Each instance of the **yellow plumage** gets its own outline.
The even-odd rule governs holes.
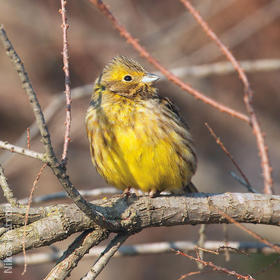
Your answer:
[[[153,195],[163,190],[168,190],[174,192],[179,192],[189,185],[189,191],[195,191],[194,187],[190,185],[191,179],[196,169],[196,158],[190,133],[180,117],[176,108],[168,99],[160,97],[152,83],[159,78],[155,75],[147,73],[138,63],[125,57],[116,57],[104,68],[103,72],[96,81],[90,105],[86,117],[86,125],[92,160],[98,171],[106,180],[110,184],[123,190],[131,187],[149,192]]]

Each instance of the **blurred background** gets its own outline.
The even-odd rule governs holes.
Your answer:
[[[245,123],[220,112],[197,100],[166,80],[157,83],[161,95],[170,97],[176,102],[189,125],[195,140],[199,162],[198,169],[193,181],[201,192],[248,192],[245,188],[233,179],[229,173],[236,170],[230,161],[217,145],[205,126],[205,121],[212,127],[239,164],[256,190],[263,192],[263,181],[255,138],[250,127]],[[155,57],[169,70],[224,61],[225,59],[179,1],[163,0],[105,0],[112,12],[145,47]],[[62,70],[62,41],[61,18],[59,13],[60,1],[50,0],[0,1],[0,21],[4,26],[12,43],[23,61],[43,109],[48,109],[60,98],[64,88],[64,74]],[[238,60],[280,59],[280,0],[195,0],[193,4],[232,52]],[[72,89],[92,83],[108,61],[116,55],[125,55],[134,58],[152,72],[157,71],[118,35],[110,23],[91,3],[84,1],[68,1],[70,68]],[[276,195],[280,193],[280,151],[279,147],[280,131],[279,125],[280,113],[280,70],[250,72],[248,76],[254,93],[254,106],[265,134],[273,169],[274,187]],[[0,139],[15,144],[22,135],[26,146],[26,130],[35,120],[26,96],[21,87],[17,74],[1,46],[0,51]],[[112,259],[98,279],[121,279],[177,279],[183,274],[197,270],[196,264],[186,258],[173,254],[118,258]],[[96,172],[90,161],[89,149],[85,131],[84,119],[90,97],[89,90],[84,90],[82,97],[73,99],[71,140],[69,152],[68,172],[73,183],[80,189],[103,188],[107,184]],[[202,76],[182,75],[182,79],[212,98],[246,114],[243,102],[243,87],[236,73]],[[18,199],[27,197],[41,165],[39,161],[17,155],[9,158],[6,152],[0,151],[0,159],[4,164],[6,176]],[[178,226],[180,227],[147,229],[131,237],[126,244],[184,240],[197,241],[199,226]],[[206,259],[244,274],[253,274],[275,260],[275,255],[265,256],[254,254],[249,256],[232,254],[228,263],[222,253],[220,256],[206,255]],[[64,137],[65,108],[63,103],[48,123],[56,153],[61,154]],[[29,266],[26,274],[21,277],[22,267],[13,267],[13,275],[2,274],[0,279],[43,279],[54,264]],[[62,187],[47,167],[43,172],[34,196],[62,191]],[[279,242],[280,230],[273,226],[247,226],[272,241]],[[224,225],[209,225],[206,229],[206,240],[225,240]],[[69,279],[80,279],[95,260],[87,258],[79,263]],[[228,226],[228,240],[253,241],[251,237],[234,226]],[[257,279],[279,279],[280,267],[277,263],[267,271],[258,275]],[[224,274],[213,273],[193,276],[193,279],[225,279]],[[31,140],[31,149],[43,151],[38,135]],[[65,250],[73,237],[54,245]],[[50,252],[52,248],[40,248],[31,252]]]

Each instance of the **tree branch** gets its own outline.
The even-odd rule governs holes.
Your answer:
[[[250,86],[247,76],[244,71],[241,67],[240,64],[232,54],[229,49],[225,46],[215,33],[203,19],[198,12],[190,3],[188,0],[180,0],[184,6],[188,9],[195,19],[205,32],[205,34],[211,38],[216,44],[220,49],[227,59],[231,62],[244,86],[244,101],[246,109],[249,114],[250,121],[249,123],[252,128],[255,135],[261,161],[261,166],[263,170],[264,184],[264,192],[268,194],[273,194],[273,184],[271,172],[272,170],[268,154],[268,148],[265,143],[264,139],[264,135],[262,131],[256,114],[252,102],[253,96],[253,92]]]
[[[71,96],[70,81],[69,62],[68,41],[67,35],[67,31],[69,27],[69,25],[67,22],[67,12],[66,7],[67,1],[63,0],[61,0],[61,8],[59,11],[61,14],[62,20],[63,40],[63,53],[62,51],[63,59],[63,68],[65,76],[65,85],[66,107],[66,112],[65,129],[64,142],[62,158],[62,163],[65,167],[67,163],[67,157],[68,147],[70,142],[70,138],[71,116],[71,101],[72,103]]]
[[[192,252],[197,250],[197,243],[189,241],[172,241],[168,242],[161,242],[127,245],[122,246],[119,250],[113,257],[123,257],[145,255],[153,255],[167,253],[172,253],[171,249],[184,251],[187,252]],[[209,240],[205,242],[203,248],[209,250],[216,252],[218,254],[227,250],[231,253],[244,254],[254,253],[271,254],[275,254],[275,250],[262,243],[254,242],[222,241]],[[27,264],[31,265],[35,264],[39,264],[55,262],[62,256],[62,250],[57,252],[45,253],[39,253],[27,254],[26,258]],[[90,249],[88,254],[84,257],[99,257],[101,253],[105,250],[106,246],[99,246]],[[17,256],[12,258],[12,262],[13,266],[22,265],[24,264],[24,260],[23,256]],[[0,268],[2,268],[1,263],[0,264]]]
[[[33,158],[38,159],[44,162],[46,162],[46,157],[44,154],[30,150],[30,149],[25,148],[14,145],[11,144],[5,141],[1,141],[0,139],[0,149],[8,150],[9,151],[13,153],[17,153],[23,155]]]
[[[123,232],[134,233],[148,227],[171,226],[189,224],[193,225],[198,224],[206,224],[229,223],[227,218],[221,213],[224,213],[239,223],[244,223],[280,225],[280,196],[259,194],[245,193],[205,194],[198,193],[189,197],[181,196],[162,196],[155,198],[150,198],[146,196],[140,197],[132,196],[126,199],[116,196],[106,200],[96,200],[92,202],[105,219],[109,221],[114,220],[114,231],[119,232]],[[75,232],[83,231],[91,228],[95,225],[85,214],[78,209],[76,205],[61,205],[49,207],[31,208],[30,213],[35,221],[27,226],[26,248],[45,246],[66,238]],[[22,226],[4,233],[0,238],[0,259],[4,259],[11,251],[14,254],[21,252],[22,248],[21,237],[22,239]],[[7,218],[13,217],[14,221],[19,225],[24,223],[24,212],[20,209],[11,207],[9,211],[11,214],[7,216],[5,205],[0,208],[0,226],[4,225]]]
[[[160,71],[164,75],[172,82],[196,98],[213,107],[221,111],[246,122],[249,123],[249,118],[244,114],[234,110],[229,107],[222,104],[207,96],[195,89],[190,85],[184,82],[174,75],[168,70],[164,67],[139,43],[137,39],[132,36],[126,29],[123,25],[120,24],[116,17],[112,14],[107,5],[100,0],[89,0],[92,4],[96,6],[111,22],[114,27],[120,34],[123,37],[127,40],[127,43],[131,44],[138,53],[145,58]]]
[[[0,259],[4,259],[8,254],[13,255],[22,252],[22,239],[25,231],[26,232],[25,245],[26,250],[33,248],[49,245],[57,241],[62,240],[74,233],[95,227],[94,226],[93,222],[76,207],[71,207],[71,206],[64,209],[60,207],[54,207],[47,217],[41,219],[27,225],[25,230],[24,226],[7,231],[0,238]],[[22,215],[23,211],[18,214],[15,208],[10,212],[6,213],[8,217],[16,215]],[[24,222],[24,214],[22,217],[22,222]]]
[[[93,231],[92,230],[84,232],[78,237],[74,241],[69,247],[63,255],[58,261],[58,264],[53,268],[45,279],[46,280],[58,279],[62,280],[67,278],[70,274],[72,270],[76,267],[78,263],[89,250],[91,247],[95,246],[105,239],[108,239],[109,232],[104,229],[98,228]]]
[[[109,224],[104,218],[96,209],[92,204],[92,206],[82,197],[78,191],[73,185],[69,178],[63,165],[59,163],[59,162],[55,155],[51,142],[50,136],[48,130],[41,107],[39,103],[35,92],[30,81],[27,73],[25,70],[23,63],[10,42],[4,29],[2,25],[0,25],[0,38],[2,42],[8,56],[13,64],[20,78],[23,88],[27,94],[36,119],[37,124],[39,128],[42,139],[43,144],[46,152],[47,160],[48,164],[59,181],[69,196],[77,206],[93,220],[101,226],[113,229],[114,225],[113,221]]]
[[[4,173],[4,171],[0,163],[0,185],[3,191],[4,196],[10,204],[14,207],[19,207],[19,204],[8,184],[6,177]]]
[[[114,255],[118,250],[120,247],[127,239],[130,235],[129,234],[119,233],[119,234],[115,236],[115,237],[101,254],[94,264],[90,270],[82,279],[83,280],[92,280],[96,279],[96,278],[105,267],[109,261]]]

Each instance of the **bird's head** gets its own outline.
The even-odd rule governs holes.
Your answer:
[[[121,96],[132,97],[137,95],[146,94],[151,94],[156,92],[155,88],[151,85],[159,79],[157,75],[149,73],[139,64],[135,61],[126,57],[122,56],[118,56],[113,58],[111,62],[105,67],[101,76],[98,82],[110,91]]]

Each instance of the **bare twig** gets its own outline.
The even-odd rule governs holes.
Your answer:
[[[237,24],[227,30],[219,36],[223,42],[232,49],[233,48],[239,45],[251,36],[259,32],[279,17],[280,13],[280,8],[278,0],[273,0],[275,1],[270,1],[260,7],[251,13],[250,14],[246,13],[246,17],[242,20],[239,20]],[[195,51],[189,56],[185,59],[180,56],[180,63],[185,64],[186,60],[189,64],[195,61],[199,63],[207,61],[212,61],[216,59],[221,56],[221,52],[217,50],[215,43],[211,42],[199,48]]]
[[[27,94],[35,116],[37,124],[39,128],[46,153],[47,158],[47,162],[56,176],[67,193],[72,199],[75,204],[87,215],[93,219],[97,224],[103,226],[113,229],[114,227],[114,221],[108,223],[104,218],[97,210],[93,205],[91,205],[84,199],[73,185],[66,173],[64,166],[60,164],[58,160],[55,155],[51,142],[50,136],[48,130],[42,111],[35,92],[32,87],[31,83],[26,72],[23,64],[12,45],[8,38],[6,33],[2,25],[0,25],[0,37],[1,39],[7,54],[14,65],[17,71],[21,81],[23,87]]]
[[[37,184],[44,169],[47,165],[46,163],[44,164],[43,164],[38,173],[33,183],[29,198],[29,199],[26,210],[24,226],[22,240],[22,249],[25,261],[24,264],[24,269],[22,273],[23,276],[26,272],[27,267],[26,258],[26,250],[25,246],[26,232],[26,227],[28,223],[29,212],[31,205],[33,193],[35,190]]]
[[[203,65],[198,65],[182,67],[174,68],[170,71],[175,75],[179,77],[191,76],[196,77],[206,77],[212,75],[221,75],[230,73],[236,71],[230,62],[224,61],[226,62],[221,62]],[[280,59],[258,59],[260,60],[244,61],[240,61],[240,64],[244,71],[249,72],[273,71],[280,69]],[[64,104],[65,97],[65,93],[58,93],[53,99],[43,113],[44,114],[46,123],[47,123],[51,120]],[[72,100],[76,99],[83,98],[90,95],[92,91],[92,84],[88,84],[83,86],[77,87],[71,90]],[[30,141],[38,135],[39,131],[36,121],[30,127]],[[4,163],[7,164],[14,154],[7,152],[3,152],[0,156],[0,163]],[[24,146],[26,139],[26,133],[25,131],[16,142],[15,145],[20,146]],[[156,74],[161,75],[163,80],[167,78],[157,71]]]
[[[257,191],[250,185],[248,185],[244,179],[236,175],[235,172],[231,171],[230,170],[230,175],[242,185],[246,187],[248,191],[254,193],[258,193],[258,191]]]
[[[85,197],[99,196],[102,195],[120,194],[122,192],[121,191],[113,187],[106,187],[102,188],[93,189],[85,190],[78,190],[81,195]],[[52,193],[45,195],[35,197],[32,202],[35,203],[47,202],[60,199],[67,198],[68,198],[67,193],[65,192],[55,192],[57,193]],[[25,204],[28,202],[28,198],[24,198],[24,199],[19,200],[20,203]]]
[[[225,251],[224,249],[225,253],[225,261],[228,262],[230,261],[230,258],[228,242],[229,238],[228,226],[227,224],[223,224],[223,225],[224,241],[226,245],[224,247]]]
[[[110,11],[107,5],[106,5],[100,0],[88,0],[92,3],[110,20],[115,28],[119,31],[120,35],[126,39],[128,43],[132,45],[137,51],[160,71],[166,76],[168,80],[172,81],[175,84],[183,89],[196,98],[213,107],[225,113],[249,123],[249,118],[245,115],[228,107],[224,105],[219,103],[213,99],[204,95],[204,94],[192,88],[189,84],[185,83],[178,78],[165,68],[154,58],[151,55],[138,41],[138,40],[131,35],[125,28],[125,27],[120,24],[117,19]]]
[[[256,276],[262,274],[268,271],[269,270],[271,270],[275,265],[279,264],[280,260],[280,259],[279,255],[273,262],[265,266],[265,267],[258,271],[253,274]]]
[[[32,151],[32,150],[17,146],[11,144],[7,142],[1,141],[0,139],[0,149],[4,149],[9,151],[13,153],[17,153],[20,154],[37,159],[42,160],[40,161],[46,162],[46,156],[43,154],[38,152]]]
[[[14,207],[18,207],[19,205],[18,201],[17,200],[14,196],[12,191],[9,186],[5,175],[3,169],[0,163],[0,185],[3,191],[5,197],[10,204]]]
[[[175,75],[179,77],[191,76],[201,78],[213,75],[225,75],[236,71],[231,62],[223,61],[224,62],[219,62],[208,64],[179,67],[171,69],[171,72]],[[249,60],[239,61],[240,65],[245,72],[250,73],[259,72],[274,71],[280,69],[280,59],[261,59],[257,60]]]
[[[44,110],[43,114],[45,118],[46,123],[50,122],[55,115],[65,103],[65,93],[60,93],[56,95],[50,103],[48,107]],[[72,96],[72,100],[75,99],[82,98],[86,96],[89,96],[92,91],[92,84],[88,85],[81,86],[73,89],[72,90],[71,92]],[[34,139],[40,132],[37,124],[36,121],[30,126],[30,140]],[[8,152],[5,152],[0,155],[0,162],[3,163],[8,164],[9,161],[12,157],[14,155]],[[16,142],[16,146],[21,146],[25,145],[26,141],[26,135],[25,130],[24,132]]]
[[[204,248],[206,236],[205,232],[206,228],[206,225],[204,224],[202,224],[199,229],[199,239],[197,243],[199,247]],[[200,259],[203,259],[204,253],[203,255],[203,250],[201,250],[200,249],[199,254]],[[203,269],[203,265],[201,263],[197,263],[198,267],[198,269],[202,270]]]
[[[245,276],[240,274],[235,271],[231,270],[229,270],[226,268],[219,266],[215,265],[213,262],[201,260],[200,258],[194,257],[178,250],[174,250],[176,253],[186,257],[194,261],[199,262],[205,266],[211,267],[210,268],[214,271],[216,271],[224,273],[235,277],[238,279],[251,280],[256,280],[251,276],[249,275]]]
[[[30,149],[30,128],[28,127],[26,131],[27,133],[27,148]]]
[[[250,86],[249,82],[245,73],[238,62],[229,50],[220,40],[217,36],[211,29],[208,24],[204,21],[196,9],[192,6],[188,0],[180,0],[183,4],[190,12],[203,29],[208,36],[215,42],[222,52],[231,63],[237,72],[244,86],[244,101],[248,114],[249,112],[250,120],[249,124],[252,126],[253,132],[256,136],[257,144],[260,154],[261,161],[261,165],[263,170],[264,182],[264,192],[268,194],[273,194],[272,183],[271,168],[269,159],[268,154],[267,147],[264,141],[264,135],[260,127],[259,122],[255,113],[252,103],[253,93]]]
[[[93,280],[97,277],[107,264],[113,255],[117,252],[119,248],[127,239],[130,235],[121,233],[119,235],[118,233],[106,248],[101,254],[94,264],[90,270],[82,279],[83,280]]]
[[[72,270],[76,267],[78,263],[88,252],[91,247],[95,246],[108,237],[109,233],[107,230],[98,228],[93,230],[89,230],[84,232],[74,240],[74,241],[64,253],[62,257],[59,259],[57,264],[44,279],[45,280],[58,279],[62,280],[67,278],[70,274]]]
[[[209,123],[205,123],[205,125],[209,131],[212,136],[213,136],[216,141],[216,142],[221,148],[228,157],[239,172],[243,179],[244,179],[248,186],[252,186],[251,185],[248,179],[245,174],[234,159],[230,152],[227,149],[224,145],[222,141],[220,139],[215,133],[212,128],[207,124]]]
[[[194,275],[206,273],[209,273],[207,272],[203,272],[200,270],[201,271],[190,272],[181,276],[181,277],[177,279],[180,280],[186,279],[191,276]]]
[[[21,81],[22,86],[28,96],[31,105],[33,109],[37,124],[39,128],[42,137],[42,141],[46,150],[47,155],[50,157],[55,158],[55,155],[52,147],[49,133],[47,127],[45,123],[44,117],[39,103],[34,90],[29,79],[28,75],[20,58],[16,52],[8,38],[6,33],[2,25],[0,25],[0,37],[7,54],[14,66],[18,74]]]
[[[65,0],[61,0],[61,8],[59,11],[61,15],[62,19],[63,41],[63,64],[64,64],[63,68],[65,75],[65,84],[66,106],[66,112],[65,131],[64,142],[62,158],[62,163],[65,167],[67,163],[67,153],[70,140],[71,115],[71,101],[72,103],[71,96],[70,82],[69,63],[68,43],[67,36],[67,31],[69,27],[69,25],[67,22],[67,14],[66,7],[67,1]]]
[[[119,250],[113,257],[125,257],[129,256],[150,255],[154,255],[168,253],[172,253],[171,249],[184,251],[187,252],[193,252],[197,249],[197,245],[195,242],[185,241],[173,241],[169,242],[161,242],[127,245],[122,246]],[[199,250],[203,250],[206,252],[213,253],[216,255],[226,250],[232,253],[238,254],[243,253],[254,253],[271,254],[275,254],[275,250],[267,246],[262,243],[253,242],[223,241],[206,241],[204,244],[204,248],[198,248]],[[27,254],[26,261],[28,265],[35,264],[39,264],[55,262],[62,256],[62,250],[57,252],[45,253],[39,253]],[[88,255],[85,255],[85,257],[99,257],[101,253],[105,250],[106,246],[98,246],[90,249]],[[24,264],[24,260],[23,256],[16,256],[12,258],[13,266],[20,265]],[[1,262],[0,267],[1,269]]]
[[[231,217],[227,214],[220,210],[217,211],[223,216],[230,222],[237,226],[238,227],[242,230],[244,231],[254,238],[270,247],[276,251],[274,252],[280,253],[280,247],[277,245],[273,244],[267,240],[256,233],[247,228]]]

